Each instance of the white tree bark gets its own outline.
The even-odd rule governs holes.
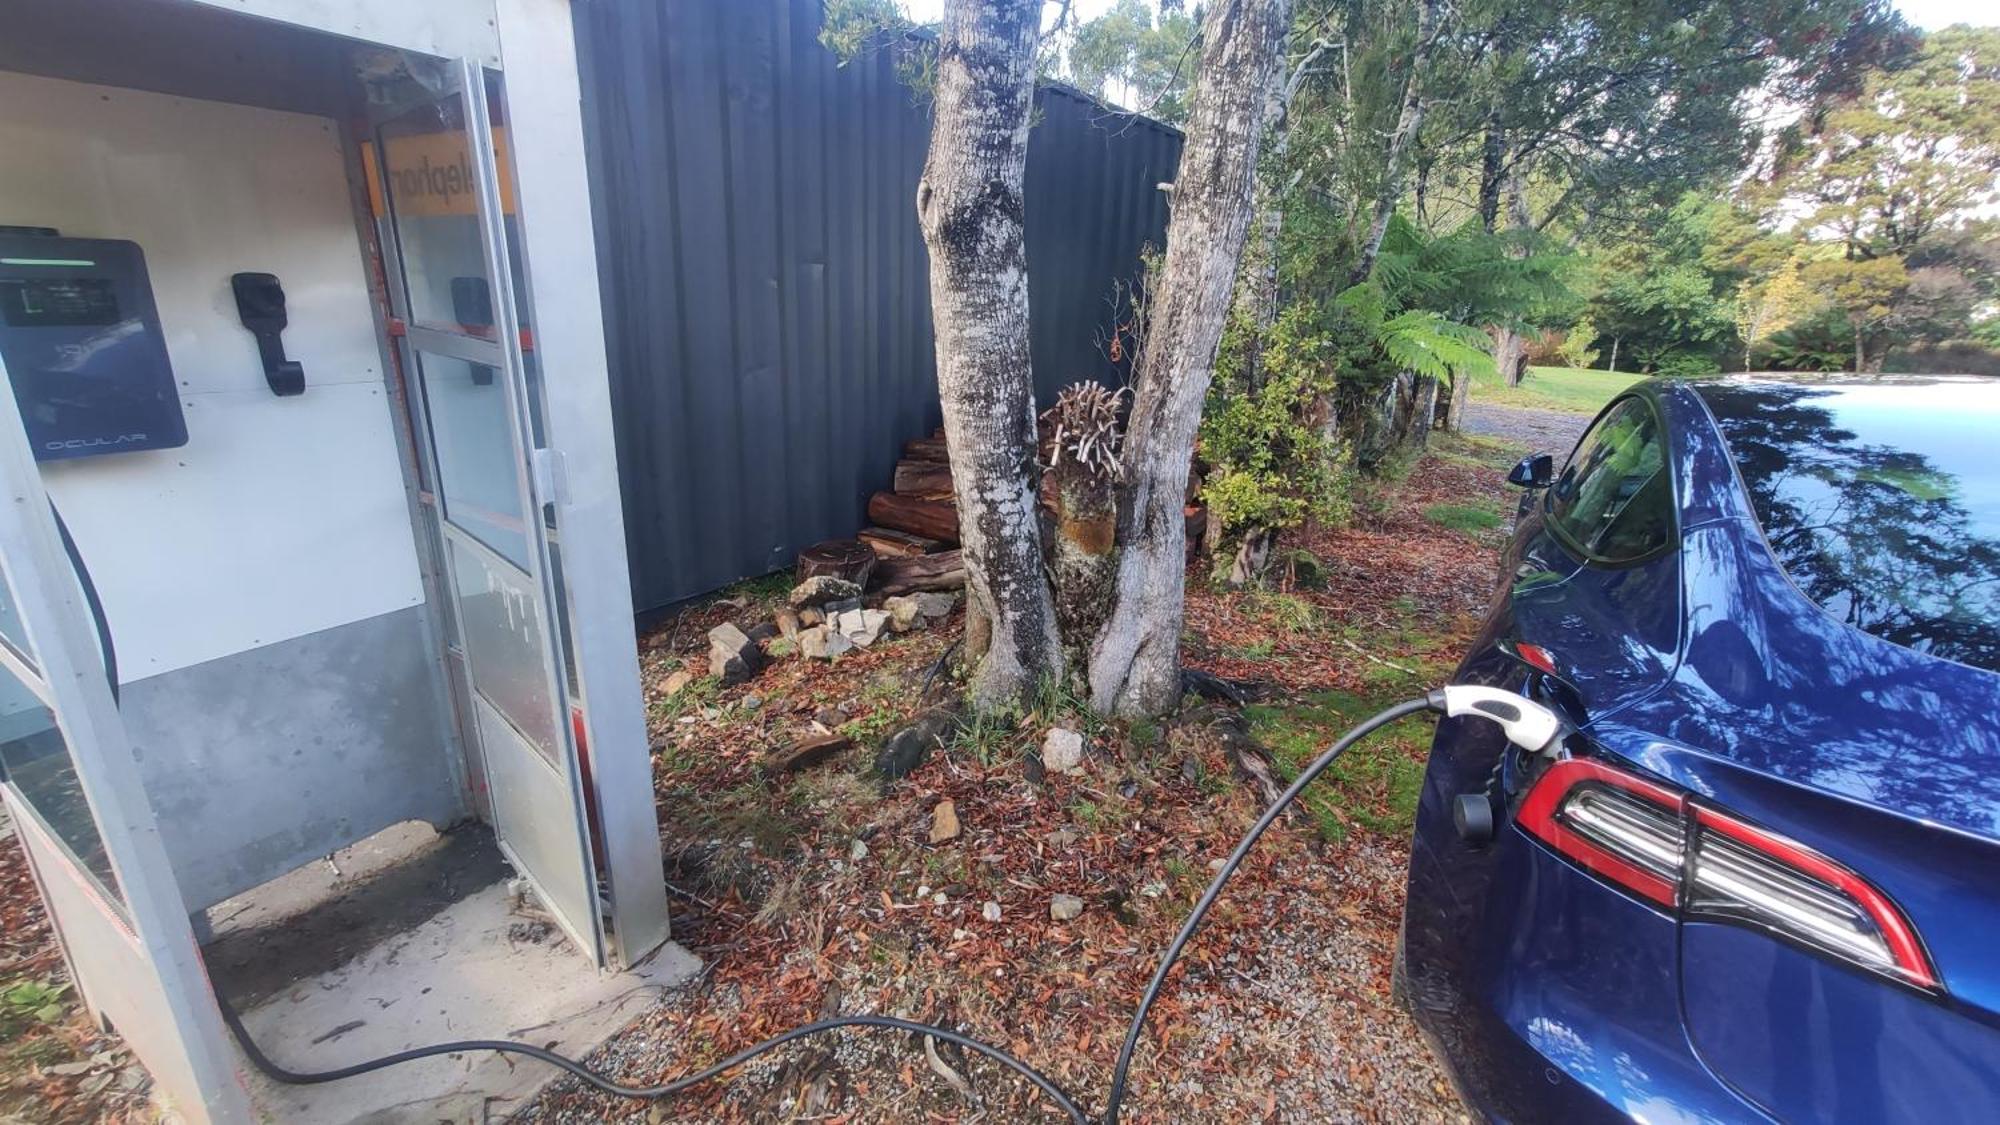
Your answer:
[[[1028,293],[1023,231],[1023,183],[1042,0],[948,0],[939,37],[932,138],[916,201],[929,255],[937,375],[960,523],[969,601],[990,625],[990,638],[971,681],[974,705],[989,709],[1018,702],[1045,677],[1061,677],[1062,658],[1050,591],[1041,558],[1034,469],[1036,431],[1028,327]]]
[[[1148,337],[1134,374],[1135,396],[1122,455],[1125,494],[1120,504],[1118,585],[1112,613],[1092,648],[1089,675],[1092,706],[1101,713],[1141,716],[1162,714],[1177,704],[1181,693],[1179,647],[1184,615],[1185,574],[1183,501],[1197,429],[1248,229],[1264,102],[1289,24],[1291,0],[1215,0],[1204,21],[1201,60],[1175,186],[1164,265],[1153,286]]]
[[[1401,201],[1404,177],[1411,145],[1421,129],[1427,108],[1424,88],[1431,51],[1437,38],[1436,25],[1440,0],[1418,0],[1416,39],[1405,80],[1401,111],[1385,155],[1383,173],[1368,229],[1349,279],[1349,285],[1358,285],[1369,280],[1396,205]]]

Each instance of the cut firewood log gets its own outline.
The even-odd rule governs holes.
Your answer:
[[[958,517],[954,504],[944,501],[901,496],[891,492],[878,492],[872,495],[867,506],[867,515],[873,524],[956,545],[959,537]]]
[[[878,558],[874,550],[857,539],[823,541],[801,551],[797,559],[796,578],[801,582],[813,577],[823,575],[839,578],[865,588]]]
[[[941,437],[914,439],[904,444],[903,457],[913,460],[937,462],[947,462],[949,458],[946,440]]]
[[[881,558],[904,557],[928,554],[941,549],[942,544],[935,540],[888,528],[868,527],[857,533],[857,539],[867,545]]]
[[[897,462],[892,490],[902,495],[930,498],[939,498],[951,495],[953,486],[949,462],[926,461],[905,459]]]
[[[885,595],[896,595],[922,591],[943,591],[961,588],[965,585],[966,577],[960,550],[954,549],[933,554],[881,560],[875,570],[876,590]]]

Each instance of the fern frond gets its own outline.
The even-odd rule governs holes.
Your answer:
[[[1415,310],[1399,314],[1384,322],[1378,335],[1378,347],[1397,366],[1428,377],[1442,379],[1461,374],[1492,374],[1496,369],[1485,334],[1475,328],[1447,320],[1434,312]]]

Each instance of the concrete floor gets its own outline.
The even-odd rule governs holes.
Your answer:
[[[443,835],[405,827],[357,846],[362,851],[304,869],[210,911],[216,937],[205,950],[218,992],[238,1004],[250,1035],[278,1065],[295,1070],[324,1070],[418,1046],[456,1039],[513,1038],[580,1058],[700,968],[695,957],[671,943],[634,971],[601,975],[529,895],[517,892],[487,833]],[[428,1059],[345,1080],[310,1086],[279,1085],[242,1064],[255,1102],[267,1120],[290,1123],[484,1122],[505,1117],[559,1073],[552,1067],[519,1057],[477,1052]],[[392,930],[380,932],[379,919],[394,919]]]

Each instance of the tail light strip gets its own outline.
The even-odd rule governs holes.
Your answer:
[[[1517,815],[1519,827],[1593,874],[1666,909],[1753,926],[1920,988],[1937,989],[1941,985],[1915,931],[1899,908],[1862,877],[1818,852],[1705,805],[1695,804],[1680,792],[1592,759],[1570,758],[1552,764],[1532,786]]]

